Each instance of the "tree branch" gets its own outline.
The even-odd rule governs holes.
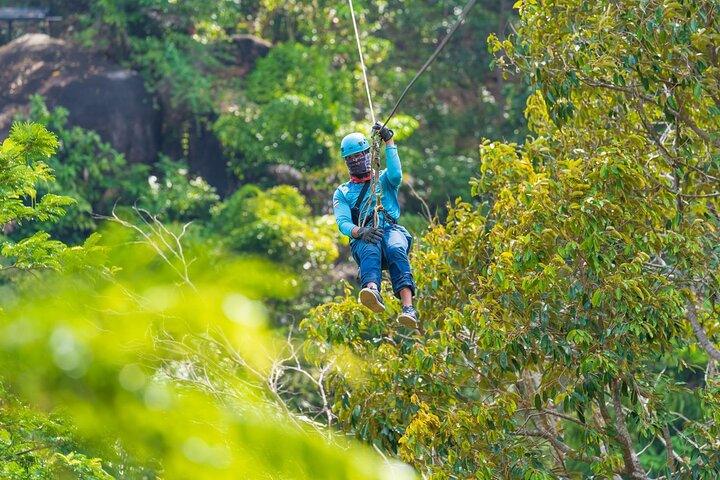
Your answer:
[[[631,479],[642,480],[648,480],[646,472],[642,469],[634,449],[633,442],[628,429],[622,404],[619,381],[615,379],[611,389],[613,404],[616,414],[615,425],[623,454],[625,465],[626,473]]]
[[[667,425],[664,425],[662,430],[663,438],[666,449],[667,462],[669,471],[674,474],[676,472],[675,463],[675,455],[671,440],[671,437],[669,429]]]
[[[697,317],[697,307],[693,301],[688,301],[686,310],[688,319],[700,345],[714,361],[720,361],[720,352],[708,338],[707,334],[704,329],[700,324]]]

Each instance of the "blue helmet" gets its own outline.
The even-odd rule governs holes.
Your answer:
[[[344,137],[341,142],[341,155],[343,158],[370,149],[370,144],[363,134],[356,132]]]

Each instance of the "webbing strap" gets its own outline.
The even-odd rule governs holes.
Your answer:
[[[358,209],[363,201],[368,190],[370,186],[371,181],[366,181],[368,182],[365,182],[353,208]]]

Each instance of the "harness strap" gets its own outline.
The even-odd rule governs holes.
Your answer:
[[[361,191],[354,205],[351,209],[351,216],[352,220],[355,225],[361,225],[358,223],[360,212],[360,207],[363,202],[367,192],[370,186],[370,181],[365,182]]]

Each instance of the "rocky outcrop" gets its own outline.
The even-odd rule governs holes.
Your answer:
[[[120,67],[110,62],[102,56],[86,51],[69,42],[42,34],[27,34],[0,48],[0,108],[0,134],[6,133],[15,115],[26,110],[30,95],[37,94],[44,96],[49,107],[62,106],[69,110],[69,124],[96,131],[117,150],[123,153],[130,162],[155,162],[159,150],[161,119],[153,98],[145,88],[143,80],[138,73]]]
[[[145,87],[142,77],[136,72],[122,68],[102,55],[85,50],[71,42],[41,34],[27,34],[0,48],[0,139],[5,136],[15,115],[27,111],[30,96],[35,93],[44,96],[49,107],[63,106],[69,110],[69,124],[95,131],[131,162],[154,163],[160,152],[174,159],[186,159],[192,171],[202,176],[222,194],[227,194],[235,188],[236,180],[227,170],[227,160],[211,127],[216,118],[214,112],[200,117],[181,105],[175,105],[170,101],[171,93],[168,85],[159,84],[155,95],[151,95]],[[244,76],[253,69],[257,60],[267,54],[272,46],[268,42],[250,35],[236,35],[214,46],[217,55],[224,63],[209,73],[221,79],[234,79]]]
[[[224,51],[230,57],[228,73],[239,76],[243,76],[249,72],[254,67],[256,60],[267,55],[271,48],[271,44],[268,42],[255,36],[246,34],[236,34],[231,37],[230,40],[221,47]]]

